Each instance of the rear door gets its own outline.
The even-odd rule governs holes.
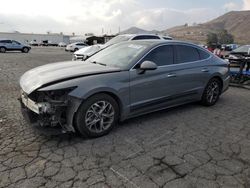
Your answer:
[[[206,53],[206,52],[191,45],[181,44],[177,44],[179,45],[174,45],[175,53],[175,59],[174,72],[176,75],[176,81],[178,84],[176,91],[181,95],[182,95],[184,100],[192,100],[200,97],[201,93],[202,93],[207,81],[208,80],[210,75],[209,71],[209,67],[206,60],[210,57],[210,54]]]
[[[11,40],[3,40],[3,43],[5,47],[9,50],[13,49],[12,48],[12,44]]]
[[[165,105],[169,101],[172,96],[176,94],[176,87],[178,87],[176,80],[175,74],[173,74],[174,53],[174,49],[172,45],[163,45],[158,47],[157,47],[150,52],[138,63],[134,69],[130,70],[130,98],[131,110],[130,108],[132,114],[141,113],[145,111],[153,110],[155,108],[159,108]],[[158,68],[154,70],[147,71],[142,74],[140,74],[139,68],[141,63],[145,61],[151,61],[157,64]]]

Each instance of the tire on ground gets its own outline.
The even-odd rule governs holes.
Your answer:
[[[0,53],[5,53],[6,52],[6,48],[4,47],[0,47]]]
[[[78,133],[85,137],[93,137],[93,138],[102,136],[108,134],[114,127],[117,123],[119,118],[119,108],[118,104],[114,98],[109,95],[104,93],[99,93],[101,94],[96,94],[90,97],[85,101],[81,104],[76,114],[75,121],[75,127]],[[88,129],[86,125],[85,119],[86,113],[90,107],[98,101],[105,101],[109,102],[112,106],[114,110],[114,119],[110,127],[106,130],[102,132],[98,133],[93,132]]]
[[[220,96],[222,89],[222,85],[221,81],[217,78],[213,78],[211,79],[210,79],[207,85],[204,90],[201,101],[201,104],[205,106],[211,106],[215,104],[218,100]],[[217,93],[213,100],[210,100],[208,99],[209,95],[209,91],[211,88],[213,84],[218,86],[218,95]]]
[[[29,52],[29,48],[25,47],[22,49],[23,54],[24,53],[28,53]]]

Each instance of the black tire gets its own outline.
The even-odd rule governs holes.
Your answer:
[[[221,93],[222,88],[222,84],[220,80],[217,78],[212,78],[208,83],[203,93],[202,97],[201,104],[205,106],[210,106],[215,105],[219,98]]]
[[[80,134],[85,137],[91,137],[93,138],[102,136],[108,134],[114,127],[117,123],[119,118],[119,107],[115,99],[109,95],[105,94],[97,94],[92,96],[82,103],[78,110],[76,114],[75,121],[75,127]],[[100,111],[94,111],[99,113],[97,118],[96,113],[91,113],[95,110],[91,110],[93,106],[104,101],[111,105],[113,107],[108,109],[112,109],[112,114],[114,114],[112,118],[112,121],[108,121],[109,125],[103,130],[100,131],[101,127],[101,122],[106,123],[103,119],[107,118],[108,120],[109,116],[102,116],[105,112],[105,110],[103,114],[99,114]],[[91,129],[87,124],[88,119],[92,119],[90,124],[95,121],[98,121],[98,118],[103,120],[102,121],[100,120],[93,125],[88,125],[95,128],[95,130],[91,130]],[[105,113],[108,114],[108,112]]]
[[[22,49],[23,54],[24,53],[28,53],[29,52],[29,48],[25,47]]]
[[[75,48],[74,51],[75,52],[79,50],[78,48]]]
[[[6,48],[4,47],[0,47],[0,53],[5,53],[6,52]]]

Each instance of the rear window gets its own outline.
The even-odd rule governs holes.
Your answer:
[[[250,51],[250,45],[244,45],[246,46],[242,46],[234,50],[233,51],[233,52],[244,53],[249,53]]]
[[[200,59],[200,54],[199,54],[197,49],[193,47],[184,45],[178,45],[174,46],[176,47],[176,62],[177,64],[190,62],[199,61]]]
[[[141,40],[154,39],[161,39],[157,36],[149,35],[139,35],[141,36],[137,36],[132,39],[133,40]]]

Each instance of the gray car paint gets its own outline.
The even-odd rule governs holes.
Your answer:
[[[111,72],[120,71],[120,69],[119,68],[111,67],[107,67],[96,64],[90,63],[84,63],[84,64],[77,61],[71,61],[67,62],[62,62],[44,65],[30,70],[31,71],[28,71],[22,76],[20,80],[20,84],[23,90],[28,94],[29,94],[43,85],[55,82],[58,82],[65,79],[69,79],[75,77],[104,73]]]
[[[72,100],[67,120],[68,124],[72,125],[74,114],[82,102],[92,95],[97,93],[104,92],[109,93],[117,99],[120,107],[120,119],[123,120],[135,116],[157,110],[193,101],[200,100],[204,89],[209,80],[215,76],[219,77],[223,83],[223,91],[228,88],[229,78],[229,73],[227,63],[210,53],[210,57],[205,60],[180,64],[176,64],[160,67],[155,70],[147,71],[143,74],[138,74],[136,69],[133,68],[135,64],[143,60],[144,55],[154,48],[160,45],[180,44],[191,45],[202,50],[200,47],[187,43],[172,41],[150,41],[149,47],[130,64],[125,71],[112,67],[107,67],[99,65],[93,65],[77,62],[68,62],[45,66],[32,70],[21,79],[21,87],[29,93],[38,89],[41,91],[56,90],[76,86],[78,87],[68,94]],[[37,82],[25,84],[35,75],[39,75],[39,82]],[[166,102],[156,104],[152,103],[160,99],[167,99]],[[140,44],[140,42],[147,43],[149,41],[135,41],[127,43],[133,43]],[[145,107],[135,108],[143,104],[151,104]],[[172,73],[176,74],[176,77],[167,77]],[[208,69],[208,72],[202,72],[204,68]],[[53,80],[59,81],[53,84]],[[63,79],[62,83],[59,79]],[[35,83],[36,87],[32,86]],[[79,77],[74,76],[79,75]]]

